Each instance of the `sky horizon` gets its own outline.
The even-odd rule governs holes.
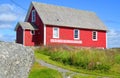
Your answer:
[[[116,0],[115,1],[111,0],[87,0],[89,1],[81,0],[50,0],[34,0],[35,2],[39,2],[49,4],[71,8],[82,10],[91,11],[91,12],[95,12],[96,14],[100,19],[107,27],[108,29],[107,38],[107,42],[108,48],[120,47],[120,16],[120,10],[118,10],[119,5],[120,1]],[[17,22],[22,21],[24,21],[25,17],[29,7],[32,0],[25,0],[24,2],[20,0],[3,0],[1,1],[0,2],[0,41],[12,42],[15,41],[16,34],[14,30],[17,23]]]

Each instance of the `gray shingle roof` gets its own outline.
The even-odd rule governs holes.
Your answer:
[[[101,20],[97,17],[95,13],[86,11],[79,10],[63,7],[57,6],[45,4],[34,2],[32,2],[32,6],[34,6],[37,12],[41,18],[44,24],[46,24],[60,26],[72,27],[81,28],[91,29],[100,30],[107,30],[106,26],[103,24]]]
[[[38,29],[37,26],[32,23],[26,22],[18,22],[17,27],[16,25],[15,31],[18,27],[19,26],[23,27],[21,28],[23,29],[36,30]]]

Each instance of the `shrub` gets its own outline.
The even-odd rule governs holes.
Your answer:
[[[110,70],[111,71],[115,73],[116,73],[120,74],[120,64],[114,64]]]
[[[117,54],[115,57],[115,62],[118,64],[120,64],[120,54]]]
[[[106,71],[110,70],[110,65],[104,64],[99,64],[101,65],[96,65],[95,68],[97,70]]]
[[[88,64],[88,58],[84,56],[86,56],[85,52],[81,50],[80,52],[76,51],[77,52],[72,52],[71,55],[71,59],[72,65],[77,66],[84,68],[86,68]]]
[[[65,50],[61,50],[63,49],[59,50],[55,52],[54,51],[51,55],[51,59],[57,61],[61,62],[65,64],[71,64],[70,59],[70,53]]]
[[[64,64],[72,65],[78,68],[81,68],[90,70],[94,70],[107,71],[111,69],[112,65],[117,64],[115,63],[120,64],[120,54],[114,51],[117,51],[115,50],[111,50],[113,49],[107,50],[93,49],[89,48],[91,49],[85,48],[78,48],[74,47],[62,46],[46,46],[48,47],[43,47],[38,50],[36,50],[36,51],[46,55],[50,56],[50,60],[51,58],[52,60],[60,62]]]

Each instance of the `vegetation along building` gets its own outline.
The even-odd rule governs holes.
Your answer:
[[[107,29],[105,25],[102,22],[96,15],[95,13],[86,11],[78,10],[75,9],[58,6],[50,5],[41,3],[33,2],[32,2],[30,6],[24,22],[18,22],[15,29],[16,31],[16,42],[22,44],[26,46],[31,46],[44,45],[63,44],[75,46],[92,47],[97,47],[106,48],[106,37]]]

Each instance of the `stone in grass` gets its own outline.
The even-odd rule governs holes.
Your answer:
[[[14,43],[0,42],[0,78],[28,78],[28,75],[32,65],[34,61],[34,53],[32,49],[28,47],[26,47],[22,45]]]

